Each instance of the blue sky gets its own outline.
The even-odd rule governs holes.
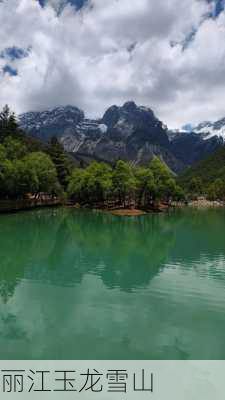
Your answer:
[[[214,16],[218,16],[224,9],[225,5],[225,1],[223,0],[205,0],[206,2],[215,4],[214,12]],[[82,6],[89,0],[62,0],[61,3],[65,2],[64,1],[73,5],[78,9],[82,8]],[[50,0],[36,0],[43,6]],[[58,2],[59,4],[60,0]]]
[[[0,54],[0,58],[4,58],[9,60],[10,61],[14,61],[14,60],[23,58],[29,55],[29,50],[27,49],[23,49],[15,46],[11,46],[13,47],[5,48]]]
[[[215,120],[225,116],[225,0],[137,0],[92,0],[86,1],[87,6],[80,11],[85,0],[12,0],[0,2],[0,107],[8,102],[18,113],[30,110],[39,110],[60,105],[73,104],[83,109],[87,116],[99,117],[111,104],[121,104],[131,99],[142,105],[150,106],[168,126],[177,128],[187,123],[195,124],[207,119]]]
[[[17,70],[12,67],[11,66],[6,64],[3,68],[3,74],[9,74],[11,76],[16,76],[17,74]]]
[[[225,1],[223,0],[209,0],[209,4],[210,2],[214,2],[215,4],[215,14],[213,15],[218,16],[224,9],[225,5]]]
[[[71,3],[70,4],[75,6],[78,10],[79,9],[83,6],[86,1],[87,0],[68,0],[67,3]],[[49,1],[47,0],[38,0],[42,7],[43,6]]]
[[[224,0],[205,0],[208,1],[210,3],[215,3],[215,14],[218,15],[224,8]],[[71,4],[76,6],[77,8],[81,8],[83,5],[87,0],[67,0],[67,2]],[[48,1],[49,0],[38,0],[41,5],[44,6]]]

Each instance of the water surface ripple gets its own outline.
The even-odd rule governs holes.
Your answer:
[[[140,217],[122,218],[103,213],[69,209],[52,209],[0,216],[0,359],[225,359],[225,210],[180,210],[168,214],[150,215]]]

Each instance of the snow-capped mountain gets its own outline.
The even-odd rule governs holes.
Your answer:
[[[21,128],[29,134],[44,141],[48,141],[53,136],[58,137],[67,152],[73,153],[77,157],[92,159],[96,159],[113,163],[119,159],[127,160],[135,164],[145,164],[149,162],[154,155],[160,157],[173,171],[178,172],[207,155],[212,153],[221,143],[220,139],[216,138],[211,138],[208,140],[204,140],[201,135],[188,132],[170,132],[167,128],[155,115],[151,108],[136,105],[133,101],[129,101],[122,106],[113,105],[105,112],[102,118],[94,120],[86,118],[83,111],[76,107],[71,106],[59,107],[50,110],[39,112],[31,112],[23,114],[19,117]]]
[[[225,118],[223,118],[215,122],[208,122],[210,121],[204,122],[193,128],[193,131],[201,135],[205,140],[214,137],[212,136],[216,136],[223,139],[225,142]]]
[[[63,145],[66,151],[80,156],[86,156],[110,162],[114,162],[119,159],[129,160],[135,164],[140,164],[148,162],[155,155],[161,157],[174,171],[183,168],[183,164],[177,160],[170,150],[170,143],[167,133],[167,127],[156,117],[151,109],[146,107],[138,106],[131,100],[120,107],[115,105],[110,107],[104,114],[102,118],[97,120],[93,120],[87,119],[82,111],[75,107],[70,106],[64,107],[59,107],[48,111],[27,113],[20,116],[20,124],[22,129],[37,138],[47,141],[53,136],[57,136]]]
[[[66,131],[74,131],[75,126],[84,120],[84,114],[81,110],[76,107],[70,106],[60,107],[40,112],[30,112],[20,115],[19,118],[21,128],[23,129],[32,135],[46,141],[53,136],[61,137]]]
[[[108,109],[100,120],[96,121],[91,121],[91,125],[97,124],[95,130],[88,130],[85,124],[85,120],[76,127],[76,134],[72,133],[64,134],[61,140],[66,150],[70,152],[91,156],[95,158],[114,163],[117,159],[123,159],[131,162],[135,164],[142,164],[146,163],[155,155],[161,157],[173,170],[177,170],[183,167],[183,164],[179,162],[170,151],[170,145],[167,133],[167,129],[162,122],[157,119],[151,109],[142,106],[138,107],[135,103],[130,101],[125,103],[122,107],[112,106]]]

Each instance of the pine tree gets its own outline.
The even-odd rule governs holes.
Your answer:
[[[10,110],[7,104],[3,109],[1,113],[0,114],[0,138],[2,139],[5,134],[5,132],[7,128],[9,120],[10,114]]]
[[[6,137],[11,136],[18,136],[19,134],[19,128],[18,124],[16,120],[16,117],[14,113],[10,111],[10,109],[8,105],[5,105],[1,113],[0,114],[0,141],[3,141]]]
[[[52,137],[48,148],[48,153],[50,156],[56,168],[58,179],[61,185],[65,188],[67,187],[69,173],[70,175],[71,164],[68,157],[65,152],[63,146],[58,140],[56,137]]]

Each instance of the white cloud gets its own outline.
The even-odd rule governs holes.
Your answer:
[[[0,106],[7,102],[18,112],[41,109],[57,105],[74,104],[84,109],[88,115],[101,115],[105,108],[114,103],[120,104],[129,99],[133,99],[138,103],[151,106],[168,125],[176,127],[188,122],[195,123],[205,119],[215,119],[225,115],[225,73],[225,15],[223,11],[217,19],[207,19],[206,15],[212,5],[203,0],[156,0],[93,0],[78,12],[75,8],[68,4],[58,16],[50,5],[42,8],[36,0],[11,0],[0,3],[0,52],[8,47],[15,46],[26,49],[32,47],[28,57],[13,61],[10,65],[18,70],[18,76],[0,75]],[[197,31],[184,51],[181,44],[193,30]],[[7,62],[0,58],[0,70]],[[171,47],[171,42],[181,43]]]

